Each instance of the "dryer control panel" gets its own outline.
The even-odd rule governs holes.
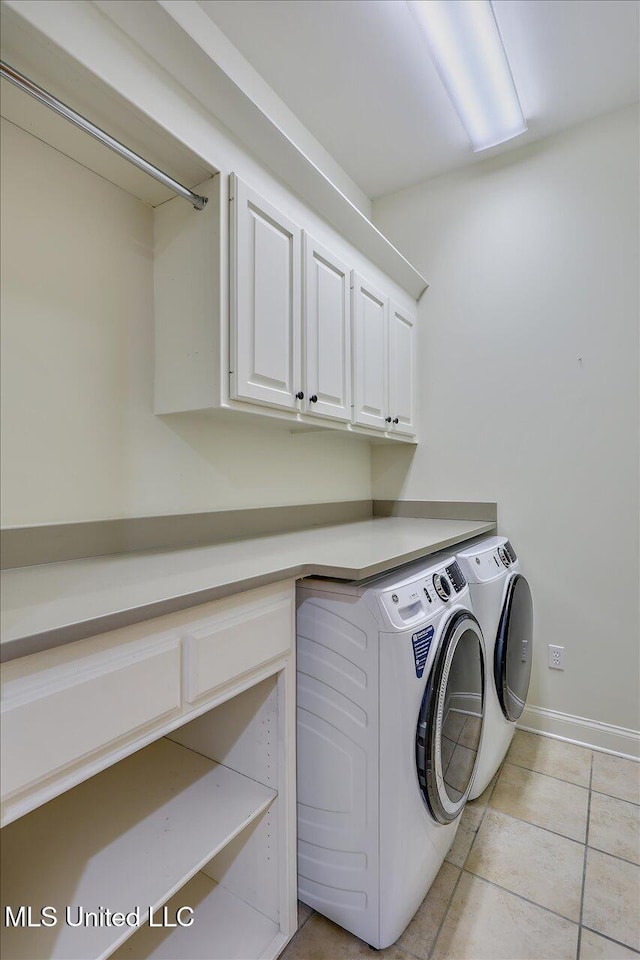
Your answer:
[[[459,557],[466,572],[469,581],[478,583],[487,582],[502,576],[517,563],[518,558],[510,542],[504,538],[495,537],[475,552],[471,550],[460,552]]]

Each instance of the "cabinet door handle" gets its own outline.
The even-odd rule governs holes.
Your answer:
[[[305,399],[304,398],[304,394],[302,391],[298,391],[295,396],[296,396],[296,399],[301,400]]]
[[[387,423],[391,423],[392,422],[392,418],[389,416],[385,418],[385,422]]]
[[[399,418],[397,417],[393,419],[393,423],[397,425],[399,422]]]
[[[318,399],[317,395],[313,394],[314,395],[311,395],[309,399],[311,403],[315,403],[319,400]]]

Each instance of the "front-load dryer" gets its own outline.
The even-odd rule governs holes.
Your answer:
[[[481,626],[486,644],[487,665],[485,698],[486,702],[485,722],[476,775],[469,797],[473,800],[485,790],[505,757],[525,705],[530,679],[533,649],[533,606],[529,584],[520,571],[519,560],[510,542],[504,537],[492,537],[483,540],[457,554],[457,559],[469,586],[473,610]]]
[[[298,891],[302,901],[378,949],[397,940],[417,910],[449,850],[475,774],[484,716],[485,651],[481,629],[470,608],[469,589],[453,556],[424,561],[364,583],[308,580],[298,586],[297,609]]]

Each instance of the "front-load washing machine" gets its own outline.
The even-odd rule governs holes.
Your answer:
[[[487,663],[485,700],[486,714],[477,772],[470,794],[471,800],[480,795],[488,785],[505,757],[526,701],[530,678],[533,649],[533,606],[529,584],[520,571],[520,563],[510,542],[504,537],[492,537],[483,540],[457,554],[457,559],[469,586],[473,610],[481,626],[486,644]]]
[[[470,607],[469,589],[453,555],[424,560],[367,582],[351,583],[310,579],[299,585],[297,603],[298,891],[302,901],[378,949],[395,942],[417,910],[451,846],[475,773],[484,717],[485,655],[482,631]]]

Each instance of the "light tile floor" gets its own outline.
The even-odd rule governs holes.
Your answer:
[[[283,960],[468,960],[620,960],[640,956],[640,764],[518,730],[500,773],[481,797],[467,805],[449,855],[412,922],[393,946],[378,952],[302,904],[299,931],[282,956]]]

